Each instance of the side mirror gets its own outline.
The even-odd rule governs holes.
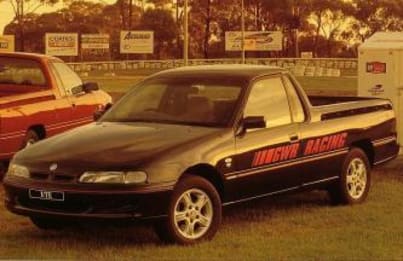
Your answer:
[[[85,93],[91,93],[89,92],[94,91],[99,90],[99,86],[98,83],[94,82],[88,82],[83,84],[82,89]]]
[[[266,128],[266,122],[264,116],[250,116],[243,119],[243,127],[245,130],[250,129],[257,129]]]
[[[112,106],[112,105],[113,104],[109,103],[105,105],[104,108],[98,110],[94,112],[93,117],[94,121],[96,121],[104,115]]]

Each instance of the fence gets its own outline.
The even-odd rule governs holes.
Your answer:
[[[292,58],[251,58],[246,60],[246,64],[269,65],[283,67],[291,70],[298,76],[302,75],[311,76],[340,76],[341,71],[350,71],[350,74],[356,74],[358,63],[358,59],[328,58],[316,58],[312,59]],[[111,72],[141,69],[160,70],[184,66],[183,60],[132,60],[128,61],[112,61],[94,62],[68,63],[76,72],[88,72],[92,71]],[[191,66],[198,65],[225,64],[238,64],[242,63],[242,59],[191,59],[188,64]]]

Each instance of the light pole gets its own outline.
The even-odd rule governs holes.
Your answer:
[[[245,25],[244,8],[244,0],[241,0],[241,36],[242,40],[241,44],[242,48],[242,64],[245,64],[246,59],[245,52]]]
[[[184,38],[183,54],[184,64],[186,67],[188,64],[188,26],[188,0],[184,0]]]

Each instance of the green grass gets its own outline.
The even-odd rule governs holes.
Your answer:
[[[357,91],[357,78],[351,77],[342,77],[338,78],[324,77],[299,77],[298,79],[302,86],[308,94],[312,95],[339,96],[349,96],[356,95]],[[132,86],[139,81],[146,77],[146,75],[137,75],[133,76],[127,75],[118,75],[113,77],[99,76],[89,75],[89,77],[84,77],[85,81],[95,81],[99,83],[100,87],[104,90],[108,92],[115,93],[121,93],[125,92]]]
[[[312,95],[335,96],[355,96],[357,93],[357,78],[353,77],[341,77],[337,78],[329,77],[299,77],[298,80],[304,89],[307,93]]]
[[[373,186],[366,203],[354,206],[330,206],[326,193],[318,191],[264,199],[230,207],[225,209],[223,222],[216,236],[212,241],[189,247],[161,245],[150,227],[145,225],[113,227],[93,226],[49,232],[41,231],[33,226],[27,218],[16,216],[7,212],[1,204],[0,209],[0,258],[61,259],[97,259],[108,260],[125,259],[166,260],[271,260],[295,259],[336,260],[403,260],[403,209],[400,202],[403,197],[403,177],[396,165],[401,165],[403,161],[373,171]]]

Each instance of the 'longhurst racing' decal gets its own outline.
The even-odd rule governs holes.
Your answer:
[[[280,162],[295,159],[298,157],[300,147],[302,147],[300,142],[294,144],[281,146],[273,148],[262,150],[255,152],[252,164],[252,167],[256,167]],[[336,150],[344,147],[348,133],[343,133],[325,136],[323,137],[310,139],[303,143],[304,145],[302,149],[303,156],[308,156],[320,153]]]
[[[259,151],[255,153],[254,158],[252,165],[252,167],[274,163],[283,161],[288,160],[295,159],[297,156],[300,145],[301,144],[298,143],[290,145],[282,146],[270,149]]]
[[[305,146],[304,155],[305,156],[313,155],[314,154],[321,153],[338,149],[342,148],[345,146],[347,135],[347,133],[340,133],[342,134],[337,134],[314,139],[312,139],[308,140]]]

